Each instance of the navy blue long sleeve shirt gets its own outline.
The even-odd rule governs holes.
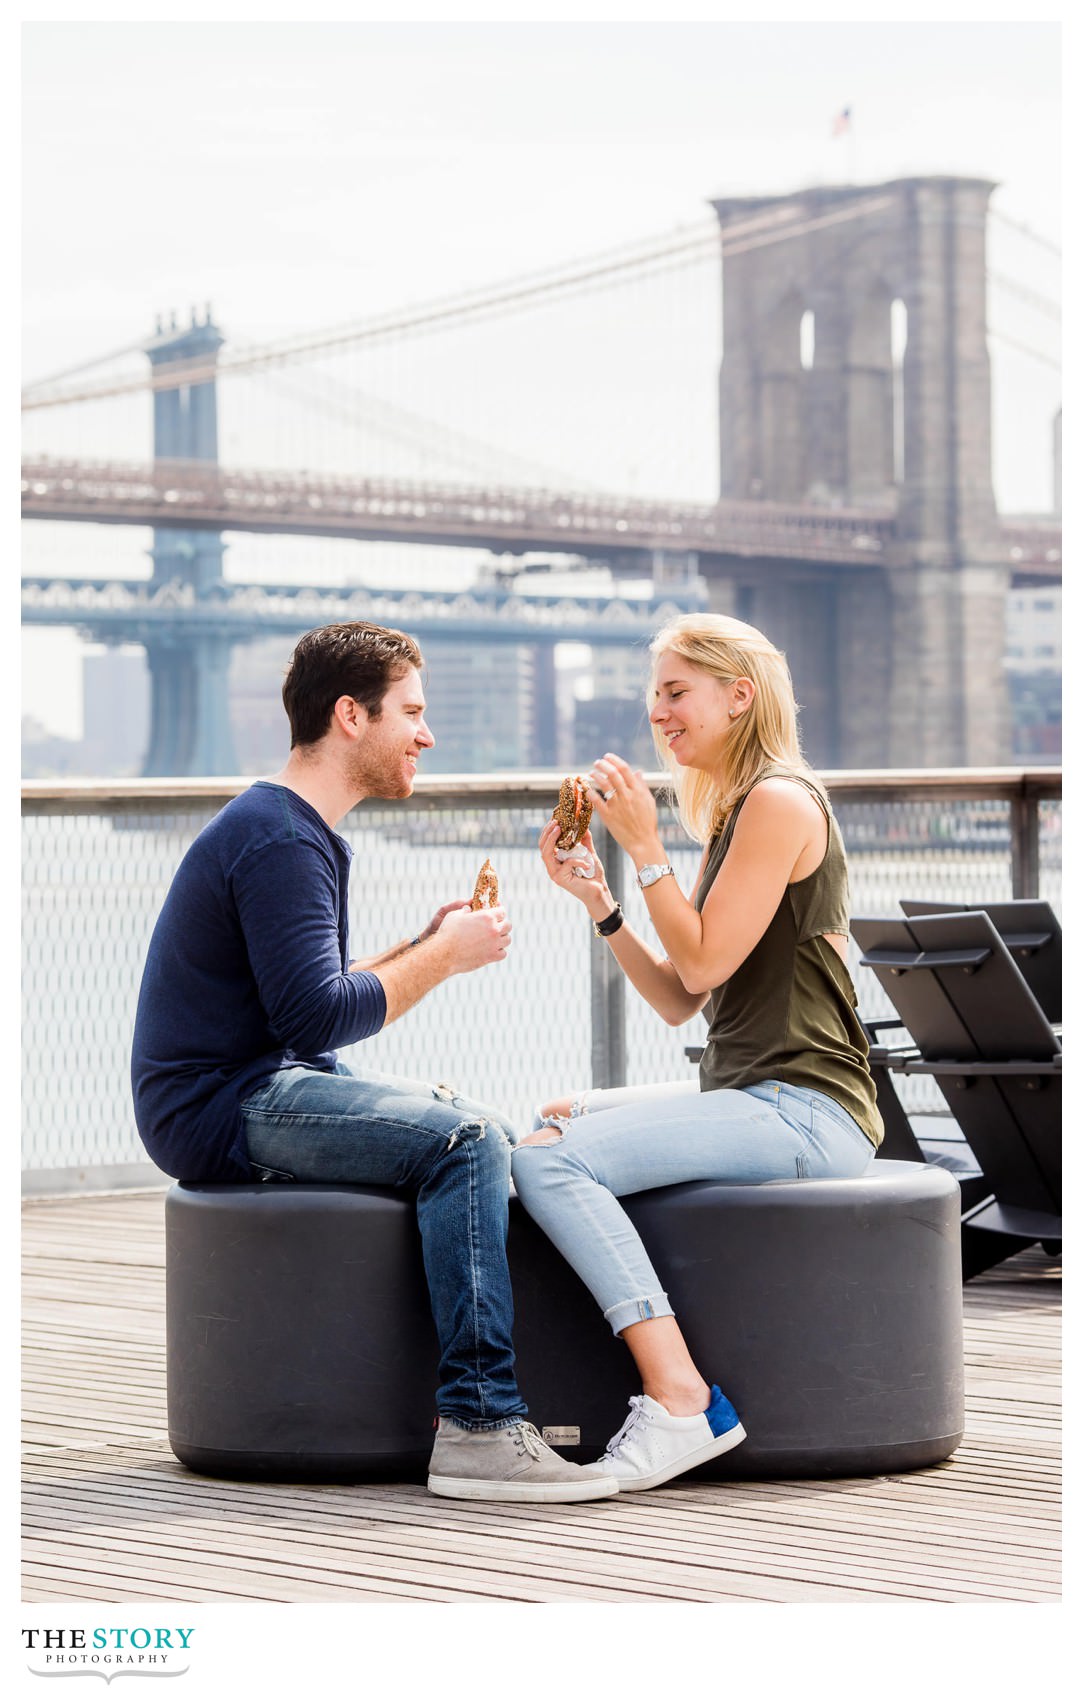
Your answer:
[[[251,1175],[239,1106],[258,1084],[280,1069],[297,1066],[333,1071],[336,1047],[366,1038],[383,1027],[387,1003],[379,978],[365,971],[349,972],[347,906],[351,849],[308,803],[287,788],[261,780],[231,802],[198,834],[179,865],[152,935],[138,999],[131,1068],[136,1124],[149,1155],[164,1172],[182,1180],[245,1180]]]

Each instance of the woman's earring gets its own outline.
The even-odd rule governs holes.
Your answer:
[[[732,708],[729,711],[729,718],[735,718],[737,711]]]

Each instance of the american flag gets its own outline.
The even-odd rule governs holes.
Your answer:
[[[841,110],[833,122],[831,134],[834,139],[847,132],[851,125],[851,109],[848,107]]]

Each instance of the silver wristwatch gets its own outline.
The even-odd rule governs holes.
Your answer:
[[[651,864],[645,865],[637,870],[636,878],[639,889],[645,889],[653,884],[666,875],[671,875],[674,871],[671,866],[667,864]]]

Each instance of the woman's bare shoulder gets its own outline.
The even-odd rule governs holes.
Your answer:
[[[760,819],[777,819],[787,816],[794,818],[822,818],[824,810],[805,782],[795,776],[783,775],[770,775],[756,783],[747,794],[741,812],[741,818]]]

